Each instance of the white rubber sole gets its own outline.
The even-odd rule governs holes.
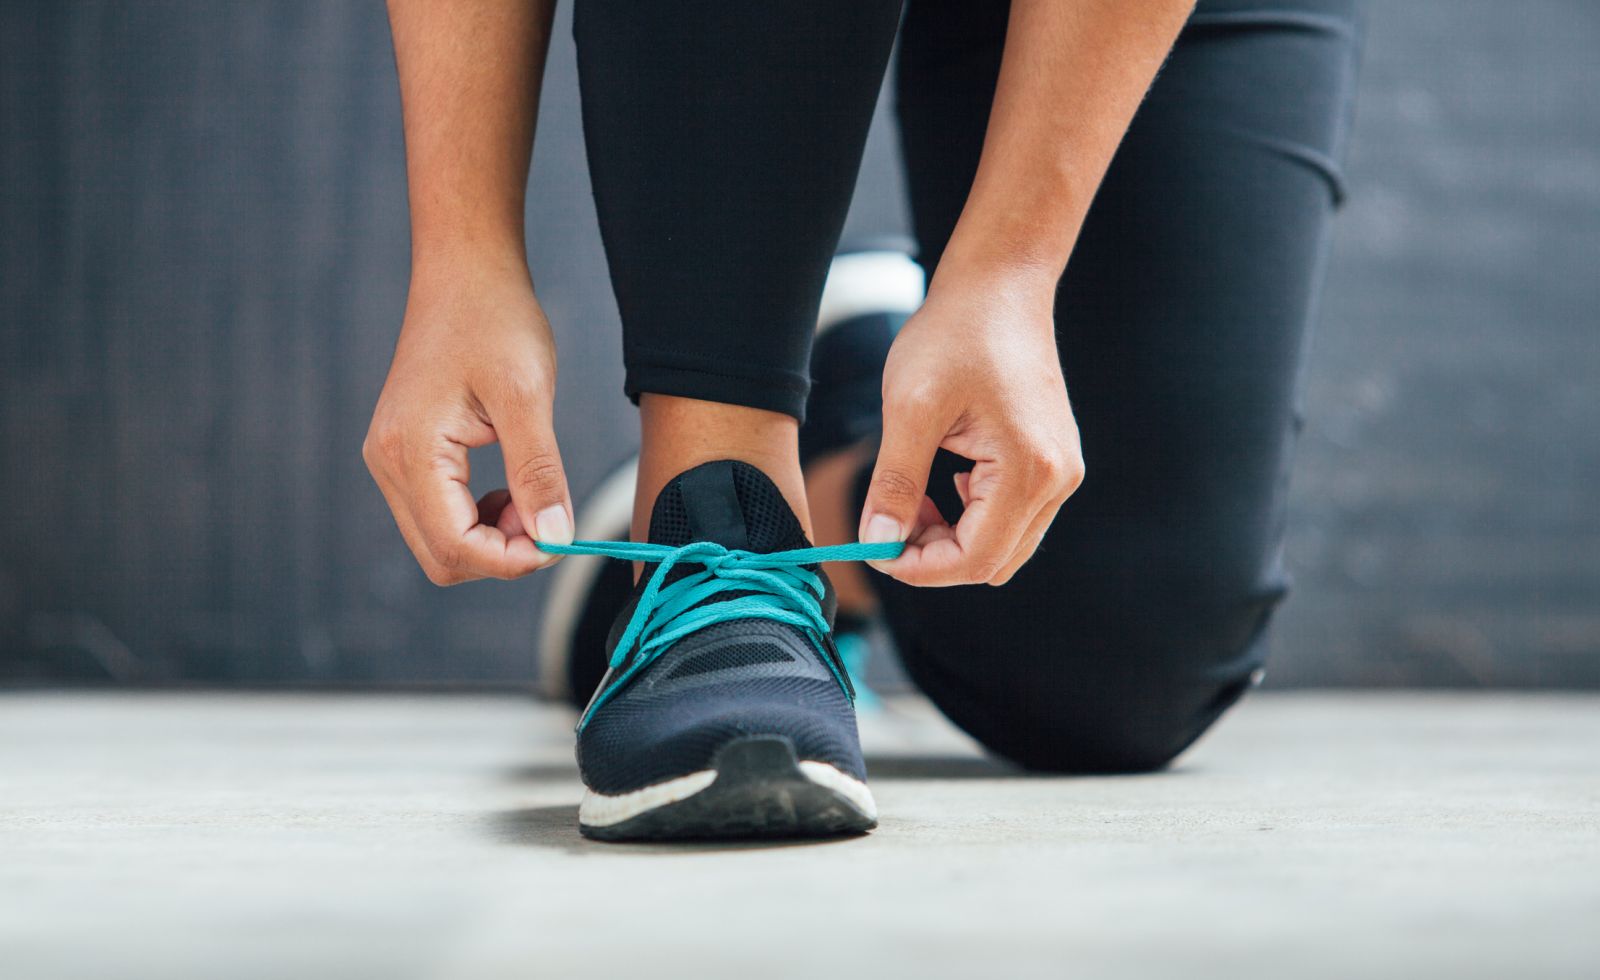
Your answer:
[[[579,811],[579,823],[588,827],[610,827],[654,809],[684,800],[702,791],[715,781],[718,773],[714,770],[705,770],[615,796],[608,796],[587,788],[580,804]]]
[[[798,764],[800,770],[809,780],[846,798],[862,812],[875,821],[878,815],[875,799],[865,783],[828,764],[816,761],[804,760]]]
[[[606,827],[616,825],[655,809],[685,800],[711,786],[718,776],[717,770],[704,770],[617,796],[608,796],[587,788],[579,807],[579,823],[589,827]],[[866,784],[826,763],[807,760],[798,763],[802,774],[812,782],[844,797],[875,821],[878,813],[874,798]]]
[[[579,807],[579,827],[585,836],[606,840],[780,837],[811,837],[863,833],[877,824],[877,807],[868,786],[826,762],[796,760],[791,742],[778,736],[755,736],[735,741],[719,753],[713,767],[623,794],[607,795],[588,789]]]

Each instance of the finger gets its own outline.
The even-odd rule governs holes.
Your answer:
[[[393,482],[376,469],[373,474],[388,507],[405,544],[416,559],[420,567],[426,568],[432,557],[414,520],[411,516],[404,497]]]
[[[496,527],[509,538],[525,533],[518,514],[511,502],[509,491],[503,487],[489,492],[477,500],[478,523]]]
[[[966,509],[949,536],[931,539],[922,546],[911,549],[885,571],[909,585],[936,586],[985,583],[1000,574],[1040,507],[1025,477],[1018,471],[1001,469],[996,463],[978,462],[967,482],[968,496]],[[1017,520],[1018,514],[1028,515],[1024,520]]]
[[[926,498],[927,483],[934,456],[949,428],[942,414],[933,410],[928,399],[886,396],[884,411],[884,431],[862,514],[859,539],[868,543],[907,541],[916,527]]]
[[[498,528],[478,522],[478,508],[467,486],[470,473],[466,445],[442,438],[431,451],[418,454],[406,476],[410,511],[431,561],[424,562],[424,570],[435,584],[448,585],[488,577],[513,579],[548,564],[552,557],[539,552],[529,537],[508,537]]]
[[[514,503],[512,503],[509,491],[503,488],[492,491],[479,500],[478,505],[480,523],[496,527],[508,540],[520,537],[531,541],[531,535]],[[547,565],[559,560],[561,556],[555,556],[541,551]]]
[[[440,436],[436,449],[418,451],[400,434],[406,427],[388,427],[369,433],[362,453],[402,536],[427,577],[437,585],[449,585],[491,575],[504,578],[514,577],[534,568],[542,557],[528,545],[508,549],[504,543],[480,532],[465,533],[479,523],[465,483],[468,472],[467,446]],[[465,497],[469,507],[466,519],[449,513],[458,496]],[[484,426],[485,437],[493,432]]]
[[[868,565],[899,579],[898,567],[909,558],[911,563],[915,563],[920,550],[935,542],[954,539],[954,528],[946,521],[932,500],[925,496],[914,521],[912,530],[908,535],[905,548],[900,557],[889,561],[869,561]]]
[[[1081,459],[1068,462],[1064,475],[1065,485],[1057,492],[1057,496],[1038,512],[1028,531],[1022,538],[1018,548],[1000,574],[988,584],[997,586],[1006,584],[1037,552],[1062,507],[1082,483],[1084,470]]]
[[[512,506],[516,512],[515,526],[534,540],[569,545],[575,533],[567,480],[553,428],[551,409],[553,393],[512,381],[488,396],[484,403],[502,449]]]
[[[903,580],[906,573],[915,576],[915,568],[930,559],[923,553],[932,546],[936,552],[955,543],[955,530],[945,519],[931,498],[925,497],[915,525],[908,537],[905,550],[900,558],[892,562],[868,562],[881,571]],[[970,472],[962,471],[953,474],[953,482],[964,507],[969,501]],[[927,581],[918,584],[935,584]]]
[[[489,492],[479,499],[478,504],[479,523],[496,527],[509,538],[520,536],[530,536],[516,508],[512,503],[509,490],[501,488]]]
[[[998,586],[1006,584],[1036,553],[1059,511],[1062,501],[1054,501],[1041,510],[1019,541],[1019,545],[1007,561],[1006,566],[988,584]]]

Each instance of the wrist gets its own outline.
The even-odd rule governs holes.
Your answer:
[[[466,237],[441,237],[414,240],[412,251],[411,283],[413,289],[442,288],[489,281],[530,280],[525,247],[519,238],[514,240],[502,236]]]
[[[1017,257],[979,259],[947,253],[941,259],[927,289],[929,301],[947,297],[979,297],[991,302],[1000,302],[1050,316],[1061,271],[1051,263],[1029,261]]]
[[[983,236],[981,240],[962,235],[959,227],[941,257],[936,271],[929,286],[930,292],[941,283],[999,291],[1012,295],[1053,296],[1066,262],[1066,257],[1062,250],[1042,247],[1022,236],[1006,235]]]
[[[523,196],[519,193],[498,195],[485,190],[471,195],[440,186],[425,194],[414,184],[411,195],[412,266],[414,272],[438,268],[447,269],[463,267],[526,266],[525,226],[523,216]]]

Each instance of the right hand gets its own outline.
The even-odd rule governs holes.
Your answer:
[[[871,564],[900,581],[916,586],[1003,585],[1034,555],[1064,502],[1080,486],[1084,473],[1080,442],[1057,352],[1054,318],[1055,279],[1032,274],[967,279],[943,263],[922,308],[899,330],[883,372],[883,434],[862,518],[860,538],[868,542],[905,541],[900,558]],[[926,493],[930,470],[940,447],[974,461],[971,472],[956,474],[955,486],[964,508],[958,523],[948,524]]]
[[[363,447],[363,456],[390,508],[403,537],[429,579],[441,587],[482,578],[514,579],[557,560],[537,549],[535,540],[569,544],[573,536],[572,507],[552,424],[556,358],[550,326],[535,297],[526,268],[517,263],[460,263],[414,276],[396,352]],[[469,449],[500,442],[509,489],[494,490],[475,502],[469,488]]]

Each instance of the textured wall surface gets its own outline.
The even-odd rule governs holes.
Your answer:
[[[404,303],[407,238],[398,100],[381,4],[347,2],[67,4],[23,0],[0,6],[0,676],[263,682],[525,681],[531,674],[540,581],[433,590],[411,563],[358,457]],[[1280,619],[1274,683],[1600,684],[1600,60],[1600,10],[1587,0],[1513,4],[1372,4],[1366,73],[1350,161],[1352,194],[1338,234],[1308,388],[1309,423],[1299,471],[1290,552],[1300,588]],[[621,397],[620,342],[594,221],[578,126],[567,5],[560,14],[528,207],[532,264],[563,353],[558,425],[575,491],[589,488],[634,447],[632,410]],[[895,232],[905,222],[887,117],[873,135],[850,233]],[[475,461],[483,475],[499,464],[492,452]]]
[[[1511,4],[1475,0],[1445,4],[1370,2],[1368,57],[1349,164],[1354,190],[1340,224],[1307,393],[1308,425],[1296,478],[1289,552],[1300,585],[1278,623],[1276,680],[1299,682],[1409,683],[1600,686],[1600,99],[1600,6],[1581,0]]]

